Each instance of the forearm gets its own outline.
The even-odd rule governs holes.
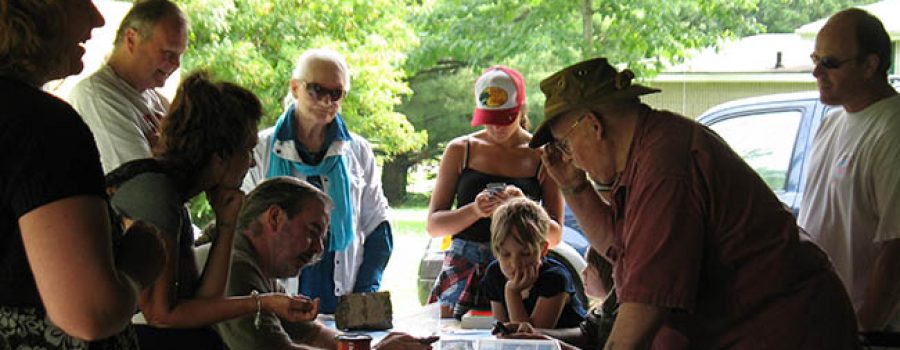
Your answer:
[[[623,303],[620,306],[618,315],[609,338],[604,348],[608,350],[617,349],[649,349],[652,345],[657,332],[661,324],[666,311],[662,308],[653,305],[633,303]]]
[[[210,249],[209,256],[202,272],[201,283],[196,293],[196,297],[201,298],[212,298],[223,297],[228,279],[231,265],[231,260],[235,230],[233,223],[222,223],[216,222],[215,228],[217,233]]]
[[[551,224],[547,235],[547,239],[552,249],[562,241],[563,227],[565,219],[564,212],[564,200],[562,195],[556,182],[542,175],[542,187],[543,199],[541,204],[551,219]]]
[[[126,274],[119,272],[105,288],[96,284],[92,284],[96,288],[91,290],[95,298],[89,299],[89,303],[73,309],[79,309],[84,311],[71,310],[62,312],[66,317],[58,317],[59,313],[48,313],[52,321],[63,329],[67,333],[78,338],[89,340],[102,339],[118,333],[128,325],[137,308],[137,296],[140,291],[139,284]],[[64,328],[63,323],[70,325]]]
[[[900,303],[900,278],[896,278],[897,266],[900,266],[900,239],[895,239],[884,243],[875,261],[875,265],[870,274],[864,302],[857,313],[861,331],[880,331],[885,330],[890,319],[898,310]]]
[[[50,320],[70,335],[85,340],[96,340],[111,336],[119,332],[128,325],[137,308],[137,296],[140,291],[140,285],[126,273],[119,271],[111,274],[109,279],[100,283],[92,283],[82,278],[81,282],[90,283],[92,298],[82,299],[84,303],[76,307],[58,307],[53,310],[47,307]],[[68,301],[73,304],[78,303],[77,298],[73,298]],[[49,306],[46,301],[45,306]]]
[[[529,315],[525,309],[521,294],[521,292],[506,288],[505,291],[505,296],[507,312],[510,322],[524,323],[525,322],[531,322]]]
[[[199,286],[193,295],[194,298],[216,298],[224,296],[226,286],[231,266],[231,256],[237,218],[245,195],[240,189],[219,184],[205,191],[206,198],[215,215],[215,235],[209,255]],[[233,174],[227,174],[224,181],[231,183],[236,180]]]
[[[286,350],[321,350],[325,349],[329,350],[333,350],[335,348],[324,348],[318,347],[302,344],[287,344],[286,346],[281,349]]]
[[[191,328],[204,327],[219,322],[246,315],[254,314],[257,310],[257,302],[253,297],[243,296],[239,297],[201,299],[189,299],[179,300],[175,306],[168,310],[161,310],[157,311],[151,308],[144,310],[144,315],[150,325],[162,328]]]
[[[587,348],[592,344],[588,344],[588,337],[584,335],[580,328],[576,327],[576,328],[551,329],[545,328],[535,329],[535,332],[546,335],[565,342],[580,348]]]
[[[614,230],[610,219],[612,214],[609,206],[600,198],[599,193],[592,188],[588,182],[571,189],[563,189],[565,199],[583,230],[592,247],[600,253],[605,256],[613,241],[613,234]]]
[[[319,348],[330,349],[335,349],[337,346],[335,338],[339,333],[333,329],[328,328],[323,325],[319,325],[316,329],[311,335],[308,340],[303,341],[303,344],[305,344]]]
[[[430,214],[427,221],[426,229],[431,237],[435,238],[455,234],[470,226],[482,218],[477,212],[475,206],[475,201],[456,209],[439,210]]]
[[[379,291],[383,272],[389,261],[393,248],[393,243],[392,230],[388,221],[383,221],[369,234],[364,245],[363,260],[359,268],[354,286],[354,292],[370,292]]]
[[[137,292],[142,286],[124,272],[121,266],[116,265],[113,258],[109,222],[104,201],[98,197],[82,196],[59,200],[34,209],[19,219],[22,241],[43,304],[49,318],[66,333],[78,338],[89,340],[104,338],[121,331],[128,323],[135,309]]]

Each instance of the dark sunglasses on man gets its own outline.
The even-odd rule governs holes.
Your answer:
[[[856,60],[860,57],[853,57],[841,60],[834,57],[829,56],[821,57],[815,54],[811,54],[810,57],[815,67],[820,65],[824,68],[829,70],[838,69],[844,64],[853,60]]]
[[[330,89],[325,87],[320,84],[312,82],[303,82],[305,86],[306,90],[309,94],[314,100],[320,100],[323,96],[327,96],[333,102],[337,102],[343,99],[346,94],[346,92],[340,88],[336,89]]]

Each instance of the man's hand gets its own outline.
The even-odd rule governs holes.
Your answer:
[[[403,350],[407,349],[412,350],[419,350],[432,349],[432,348],[429,342],[434,338],[417,338],[405,333],[392,332],[373,348],[379,350]]]
[[[572,189],[586,182],[587,180],[586,173],[582,170],[575,167],[570,160],[565,157],[563,152],[551,143],[541,148],[541,158],[548,175],[555,181],[562,190]]]
[[[319,299],[310,300],[308,297],[300,295],[296,296],[289,296],[282,294],[273,294],[260,295],[263,309],[276,314],[278,318],[288,322],[306,322],[315,320],[318,314]]]

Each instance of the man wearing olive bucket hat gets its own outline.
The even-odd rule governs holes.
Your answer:
[[[704,349],[849,349],[857,347],[856,323],[850,302],[826,255],[797,226],[794,219],[758,175],[712,131],[690,119],[665,111],[655,110],[640,101],[639,96],[660,91],[632,83],[634,75],[628,70],[619,72],[602,57],[569,66],[541,82],[541,88],[546,96],[545,117],[529,146],[543,148],[543,161],[551,177],[556,181],[596,251],[612,262],[620,306],[618,316],[605,348]]]

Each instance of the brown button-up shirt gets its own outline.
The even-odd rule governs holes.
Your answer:
[[[773,349],[845,349],[855,347],[856,321],[845,292],[833,271],[826,255],[799,230],[792,215],[756,173],[717,135],[706,127],[686,118],[645,107],[639,118],[625,169],[613,190],[612,219],[615,230],[614,242],[609,253],[615,260],[614,275],[620,302],[650,304],[671,310],[655,340],[654,349],[688,348]]]

